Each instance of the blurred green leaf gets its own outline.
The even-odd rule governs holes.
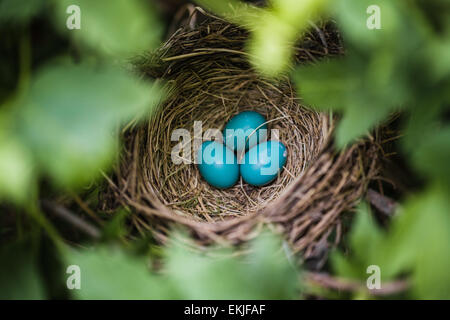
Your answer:
[[[426,299],[450,299],[450,276],[448,272],[450,268],[450,254],[447,247],[450,240],[450,202],[448,196],[448,188],[436,183],[425,192],[409,199],[394,221],[389,235],[384,241],[378,253],[379,258],[385,260],[385,264],[390,266],[392,276],[409,271],[413,284],[413,292],[417,298]]]
[[[381,105],[374,105],[366,100],[362,100],[359,104],[353,101],[347,105],[346,111],[336,130],[336,143],[338,147],[343,147],[357,138],[369,133],[374,127],[387,117],[388,114],[390,113],[388,109],[381,107]]]
[[[312,107],[319,109],[323,109],[344,110],[347,103],[350,97],[347,93],[352,93],[357,92],[360,80],[347,74],[342,64],[348,63],[339,59],[325,62],[315,65],[304,66],[297,68],[294,74],[294,79],[298,85],[299,95]]]
[[[380,232],[369,217],[369,213],[364,209],[358,213],[358,219],[351,233],[351,243],[352,255],[346,257],[341,253],[336,253],[333,257],[333,265],[338,274],[345,277],[356,277],[364,281],[367,277],[365,270],[370,265],[378,265],[381,270],[381,276],[383,280],[388,280],[403,274],[409,274],[413,285],[412,293],[416,298],[425,299],[450,299],[450,293],[450,254],[447,247],[450,240],[450,202],[448,198],[448,188],[439,185],[435,185],[424,193],[410,199],[398,213],[389,230],[386,234]]]
[[[52,176],[55,182],[62,185],[78,185],[86,182],[99,174],[98,170],[109,164],[117,149],[118,142],[113,130],[120,124],[143,115],[150,111],[161,96],[161,89],[149,83],[136,80],[133,76],[119,69],[108,67],[93,68],[87,65],[53,65],[43,68],[33,79],[31,88],[23,107],[18,110],[17,118],[19,123],[17,125],[22,138],[33,152],[38,161],[39,166]]]
[[[0,198],[6,198],[18,202],[22,202],[29,200],[29,196],[32,183],[34,179],[33,164],[31,156],[25,148],[16,140],[11,137],[2,137],[0,133]]]
[[[148,264],[145,260],[132,256],[117,248],[113,249],[107,247],[76,251],[70,249],[66,263],[80,266],[81,272],[81,289],[73,291],[75,298],[86,299],[264,299],[287,299],[295,297],[299,288],[299,279],[297,273],[280,250],[280,241],[272,235],[264,235],[255,240],[251,248],[250,253],[243,256],[234,257],[232,251],[212,249],[207,251],[207,255],[191,251],[184,245],[172,240],[172,245],[166,249],[164,273],[159,274],[149,271]]]
[[[450,186],[450,147],[442,147],[445,146],[450,146],[450,127],[446,127],[438,130],[429,130],[433,132],[425,135],[426,139],[419,144],[417,142],[412,151],[412,162],[414,166],[429,177],[442,183]]]
[[[0,24],[5,23],[22,23],[20,24],[26,23],[33,17],[40,13],[43,8],[45,4],[45,0],[34,0],[30,1],[24,0],[0,0]]]
[[[167,272],[182,297],[190,299],[290,299],[295,297],[295,293],[299,286],[299,280],[294,268],[290,266],[287,259],[280,250],[280,241],[273,236],[263,235],[256,240],[251,247],[249,255],[239,259],[232,259],[226,251],[221,252],[222,257],[211,258],[192,253],[180,246],[171,247],[167,253]]]
[[[159,277],[152,274],[149,269],[145,260],[128,254],[118,248],[97,247],[80,251],[69,249],[66,260],[68,265],[77,265],[80,269],[81,288],[71,291],[75,299],[100,299],[104,300],[115,299],[165,299],[169,298],[170,287]]]
[[[320,12],[326,7],[328,0],[277,0],[272,2],[272,5],[267,9],[261,12],[249,40],[248,49],[250,56],[250,60],[256,69],[265,75],[275,77],[284,72],[287,71],[294,54],[294,46],[297,40],[306,29],[310,26],[309,22],[317,18]]]
[[[271,12],[264,12],[258,21],[260,22],[252,34],[247,45],[247,50],[250,54],[250,61],[257,70],[266,75],[275,76],[286,70],[290,63],[293,54],[292,43],[296,35],[296,31],[293,26],[287,24],[282,20]]]
[[[403,20],[397,9],[399,5],[395,2],[387,0],[379,0],[375,2],[370,0],[362,0],[358,1],[350,0],[338,0],[332,2],[331,11],[338,21],[340,28],[344,34],[350,46],[354,46],[365,52],[370,53],[374,50],[383,50],[391,46],[396,46],[401,47],[406,41],[415,41],[416,39],[398,39],[395,36],[399,29]],[[367,26],[367,21],[370,15],[366,10],[372,5],[377,5],[380,9],[380,13],[381,29],[369,29]]]
[[[430,44],[432,37],[423,21],[408,4],[389,1],[380,1],[376,3],[381,12],[381,29],[370,29],[365,25],[370,14],[366,14],[366,9],[373,4],[370,0],[355,1],[345,0],[333,1],[331,10],[336,17],[344,38],[347,52],[344,58],[311,66],[298,66],[294,76],[298,85],[300,95],[309,104],[320,109],[332,109],[341,111],[343,115],[336,131],[337,146],[342,147],[365,134],[386,118],[391,113],[405,108],[416,102],[420,94],[427,91],[434,78],[425,68],[424,62],[433,58],[427,56],[427,40]],[[412,14],[407,14],[408,9]]]
[[[30,249],[29,245],[25,246],[21,244],[11,244],[7,246],[0,248],[0,299],[14,300],[17,299],[33,300],[38,299],[45,299],[46,297],[45,289],[43,285],[38,265],[38,259],[34,252]]]
[[[126,219],[130,213],[124,209],[120,209],[112,215],[113,216],[102,229],[102,235],[103,239],[107,240],[119,238],[125,236],[127,232],[126,227]]]
[[[154,9],[151,10],[148,3],[145,5],[143,1],[135,0],[98,0],[94,1],[86,0],[58,0],[56,10],[56,24],[62,30],[69,32],[69,35],[95,49],[108,55],[129,56],[157,46],[162,35],[162,26],[159,21]],[[67,30],[66,25],[66,21],[71,14],[66,12],[67,8],[72,5],[79,6],[81,13],[81,29]]]
[[[271,1],[268,7],[262,8],[258,7],[236,0],[217,1],[213,0],[195,0],[202,6],[212,12],[223,17],[229,21],[240,25],[251,31],[250,39],[247,44],[247,49],[250,61],[256,69],[265,75],[272,76],[277,76],[281,73],[285,72],[290,64],[294,51],[293,47],[297,39],[301,34],[309,25],[309,20],[315,19],[318,15],[326,6],[328,0],[281,0]]]
[[[250,281],[254,286],[260,286],[259,290],[264,293],[263,299],[292,299],[297,297],[302,288],[302,284],[299,280],[299,268],[291,264],[288,258],[292,253],[282,248],[288,247],[287,243],[282,243],[281,239],[273,234],[267,232],[260,235],[251,245],[251,252],[245,260],[246,271],[249,275]],[[270,281],[263,281],[260,279],[270,279]],[[290,258],[294,260],[292,255]]]
[[[409,215],[411,219],[415,219],[415,230],[410,230],[409,237],[409,243],[405,241],[404,246],[414,246],[415,252],[415,259],[412,266],[413,270],[413,293],[417,298],[428,299],[450,299],[450,252],[448,248],[450,241],[450,210],[449,189],[436,185],[421,197],[412,200],[406,205],[404,215]]]
[[[312,66],[304,66],[297,68],[294,77],[299,87],[298,92],[307,104],[318,109],[337,110],[345,112],[336,132],[337,146],[342,147],[354,139],[366,133],[387,116],[396,106],[391,104],[402,98],[396,98],[403,90],[396,85],[383,88],[375,87],[372,81],[360,77],[364,72],[362,63],[355,59],[351,60],[344,58]],[[362,73],[358,74],[357,70]]]
[[[354,230],[351,234],[350,240],[350,244],[354,250],[355,255],[361,258],[370,264],[374,264],[375,260],[370,263],[374,258],[374,252],[376,252],[378,248],[377,246],[384,237],[384,236],[380,228],[374,220],[367,204],[363,202],[363,204],[359,206],[357,219],[353,226]]]
[[[263,10],[260,8],[248,3],[238,0],[214,1],[216,0],[195,0],[196,3],[210,12],[222,17],[229,21],[247,28],[253,30],[258,23],[259,17]]]
[[[377,264],[381,263],[376,255],[379,249],[380,243],[384,236],[382,231],[372,217],[368,204],[364,203],[359,206],[356,220],[353,225],[349,240],[349,244],[352,249],[351,258],[345,256],[339,252],[334,252],[332,256],[333,266],[337,273],[342,276],[350,278],[355,278],[364,279],[366,276],[366,270],[369,265]]]
[[[430,61],[430,66],[431,72],[437,81],[441,81],[450,75],[450,35],[446,38],[442,39],[437,39],[427,47],[428,52],[427,53],[427,57],[434,57]],[[450,33],[450,26],[447,32]]]
[[[350,259],[347,255],[342,252],[338,251],[333,251],[330,257],[331,262],[334,274],[347,278],[354,279],[364,279],[365,273],[364,266],[361,265],[360,261],[356,260],[356,258]]]

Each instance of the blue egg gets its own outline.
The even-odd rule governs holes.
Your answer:
[[[237,183],[239,176],[239,166],[235,154],[221,143],[214,141],[205,141],[198,151],[198,166],[201,176],[211,185],[218,188],[229,188]]]
[[[239,158],[243,153],[246,150],[261,142],[266,141],[267,137],[267,124],[265,124],[266,120],[260,113],[253,111],[244,111],[231,118],[224,128],[224,140],[227,147],[237,152]]]
[[[287,157],[287,150],[283,143],[276,141],[267,141],[253,147],[247,151],[240,165],[240,170],[243,180],[247,183],[256,186],[262,186],[267,184],[275,179],[283,166],[285,165]]]

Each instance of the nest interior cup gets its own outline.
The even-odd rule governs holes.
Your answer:
[[[211,57],[201,57],[202,61],[195,60],[197,64],[190,65],[193,69],[177,73],[175,80],[176,90],[172,98],[157,111],[150,121],[148,126],[149,134],[145,152],[150,155],[145,165],[149,172],[149,181],[161,202],[178,214],[190,217],[197,220],[221,220],[254,212],[269,205],[296,177],[302,174],[324,145],[328,131],[327,116],[300,106],[294,97],[292,90],[287,84],[277,85],[265,83],[252,73],[243,73],[242,68],[234,66],[232,61],[224,61],[218,66]],[[201,178],[195,164],[189,163],[175,164],[171,157],[172,150],[180,141],[171,141],[172,130],[181,128],[189,131],[192,138],[189,142],[192,156],[198,152],[194,148],[194,123],[202,121],[203,137],[208,129],[217,129],[221,131],[230,118],[240,112],[253,109],[266,117],[269,128],[278,130],[279,136],[275,138],[269,129],[269,139],[279,139],[288,147],[288,159],[285,168],[274,182],[264,187],[252,187],[241,181],[233,187],[223,190],[212,187]],[[183,159],[194,159],[190,154],[182,154]]]
[[[329,114],[317,112],[302,105],[288,77],[272,81],[259,76],[249,65],[243,48],[248,35],[244,30],[213,17],[208,17],[206,21],[194,28],[181,28],[155,53],[138,59],[136,65],[143,75],[163,79],[170,93],[144,124],[130,126],[124,134],[125,147],[114,177],[110,180],[112,197],[119,204],[130,206],[142,215],[134,221],[140,227],[150,229],[162,240],[166,238],[169,225],[180,224],[189,228],[198,240],[204,243],[219,242],[234,243],[252,238],[260,226],[267,223],[278,226],[296,251],[307,249],[307,254],[313,254],[317,244],[324,240],[334,230],[340,231],[339,213],[352,207],[362,194],[367,183],[377,172],[375,144],[369,139],[356,144],[344,152],[335,152],[332,146],[333,120]],[[267,120],[269,139],[280,140],[288,149],[288,158],[283,170],[273,182],[263,187],[252,187],[241,180],[234,186],[225,190],[214,188],[202,179],[196,165],[190,162],[196,153],[194,139],[205,138],[194,135],[195,123],[201,121],[203,136],[209,128],[222,131],[229,118],[245,110],[259,111]],[[306,35],[296,57],[297,61],[309,61],[340,52],[340,44],[334,31],[326,24]],[[172,158],[173,148],[183,140],[172,141],[174,129],[186,129],[189,133],[190,152],[179,154],[187,163],[175,164]]]

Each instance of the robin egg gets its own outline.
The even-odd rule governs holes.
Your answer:
[[[235,154],[223,144],[215,141],[205,141],[198,150],[198,166],[201,176],[211,185],[217,188],[222,188],[220,189],[229,188],[237,183],[239,176],[239,166]]]
[[[242,160],[240,166],[240,172],[244,181],[251,185],[258,186],[262,186],[267,184],[275,179],[282,168],[285,165],[287,157],[287,150],[283,143],[279,141],[266,141],[251,148],[247,151]]]
[[[224,129],[224,139],[226,146],[232,150],[237,152],[239,158],[243,153],[245,151],[259,143],[267,140],[267,126],[265,117],[259,113],[254,111],[244,111],[232,117],[226,125]]]

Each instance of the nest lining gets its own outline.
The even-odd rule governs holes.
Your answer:
[[[103,207],[111,206],[110,202],[131,207],[142,215],[136,215],[133,221],[139,229],[149,229],[163,242],[166,238],[169,226],[174,223],[187,226],[201,243],[220,242],[226,244],[248,240],[254,236],[261,225],[271,224],[283,231],[295,251],[305,250],[311,256],[335,229],[337,240],[340,236],[339,214],[353,206],[362,195],[369,180],[377,174],[378,152],[374,137],[361,141],[339,154],[333,148],[332,139],[333,121],[328,114],[311,110],[301,104],[288,78],[284,77],[275,82],[262,78],[249,66],[243,49],[247,36],[246,32],[219,19],[208,17],[207,21],[193,29],[180,29],[155,53],[138,60],[137,65],[143,74],[165,80],[171,94],[159,107],[146,124],[131,128],[124,135],[125,149],[104,200]],[[234,187],[224,190],[213,188],[201,178],[195,164],[174,165],[171,159],[171,150],[177,142],[170,141],[173,129],[186,128],[193,134],[193,122],[201,119],[204,131],[209,128],[221,129],[232,116],[243,110],[256,110],[267,118],[269,129],[279,129],[280,136],[276,137],[288,147],[288,158],[284,169],[274,182],[264,187],[253,187],[241,181]],[[298,50],[297,61],[310,61],[342,52],[338,35],[325,24],[307,34]]]

